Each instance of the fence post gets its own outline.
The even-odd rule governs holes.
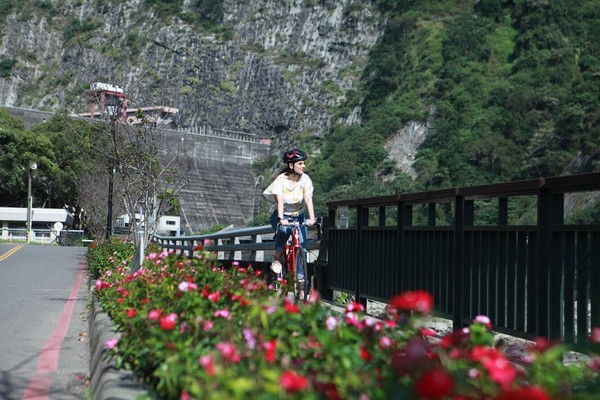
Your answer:
[[[539,192],[538,199],[538,236],[537,261],[535,268],[534,276],[538,277],[538,294],[537,299],[539,299],[537,312],[538,316],[536,334],[551,338],[560,338],[563,315],[561,284],[563,277],[561,260],[555,260],[553,256],[552,224],[562,224],[564,220],[564,197],[563,193],[553,194],[547,189],[542,188]]]
[[[316,286],[322,299],[328,301],[333,301],[333,290],[329,289],[327,281],[327,271],[329,228],[335,221],[335,211],[330,210],[329,217],[324,217],[322,223],[322,232],[319,244],[319,254],[317,259],[313,265],[316,282]]]
[[[363,256],[362,245],[363,247],[362,238],[362,229],[363,225],[368,226],[368,208],[364,209],[360,204],[357,208],[357,215],[356,238],[355,246],[356,250],[355,269],[355,277],[356,281],[355,286],[355,301],[366,307],[366,299],[363,299],[360,294],[362,285],[361,284],[362,272],[361,265],[368,265],[367,263],[363,263],[362,254]]]
[[[463,327],[464,313],[464,298],[465,286],[464,281],[465,277],[464,264],[464,231],[465,209],[465,201],[463,196],[457,195],[455,198],[455,220],[454,239],[453,282],[452,286],[454,291],[453,296],[453,330],[460,329]]]

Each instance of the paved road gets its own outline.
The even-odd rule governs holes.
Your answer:
[[[89,373],[89,345],[87,337],[88,323],[88,279],[84,270],[85,248],[0,243],[0,399],[58,399],[62,400],[86,399]]]

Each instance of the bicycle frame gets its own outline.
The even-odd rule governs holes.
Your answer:
[[[291,276],[294,289],[294,300],[297,301],[301,299],[305,301],[308,295],[308,268],[305,251],[302,245],[302,232],[301,227],[303,224],[297,221],[292,221],[287,226],[292,226],[292,232],[286,243],[284,250],[284,259],[286,266],[286,276]],[[304,279],[298,279],[298,263],[302,261],[304,272]]]
[[[289,221],[289,225],[279,225],[277,231],[279,231],[279,226],[292,227],[292,232],[286,242],[283,255],[286,266],[286,276],[292,276],[294,291],[294,298],[296,302],[301,298],[306,302],[309,292],[309,288],[313,286],[308,272],[307,252],[302,245],[303,237],[303,232],[301,228],[304,223],[297,221]],[[298,264],[302,262],[304,275],[302,279],[298,279]],[[318,236],[321,236],[322,223],[318,220],[315,225],[319,228]],[[283,277],[283,270],[282,274],[278,274],[279,279]]]

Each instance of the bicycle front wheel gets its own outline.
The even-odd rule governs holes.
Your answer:
[[[303,249],[298,249],[295,255],[294,262],[295,260],[295,266],[294,270],[295,272],[294,293],[294,297],[296,301],[306,301],[308,297],[308,270],[306,254]],[[303,277],[299,278],[299,273],[301,273]]]

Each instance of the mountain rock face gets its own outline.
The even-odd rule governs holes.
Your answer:
[[[381,35],[383,28],[382,17],[370,1],[342,0],[266,0],[257,1],[222,0],[222,13],[219,23],[211,28],[198,22],[197,1],[184,0],[178,12],[169,13],[157,6],[178,2],[143,1],[51,0],[27,6],[13,6],[2,22],[0,56],[3,66],[0,82],[0,104],[51,111],[64,108],[77,112],[87,112],[86,92],[92,82],[106,82],[124,87],[134,106],[161,105],[178,108],[177,125],[182,126],[205,126],[254,133],[264,137],[284,139],[291,134],[322,135],[330,127],[334,107],[344,101],[349,90],[356,90],[359,78],[368,60],[369,51]],[[361,120],[354,112],[346,122],[355,123]]]

